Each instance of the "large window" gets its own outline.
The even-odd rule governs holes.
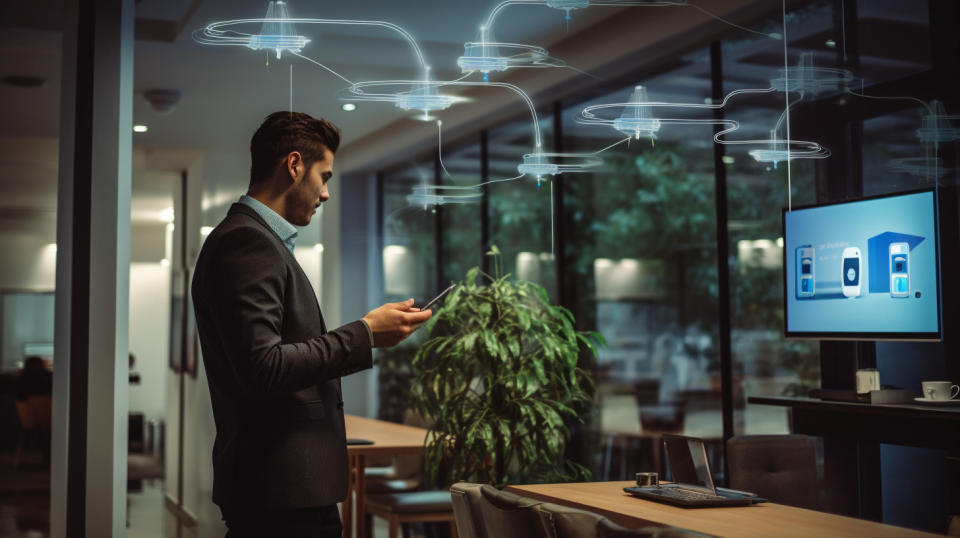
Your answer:
[[[491,183],[485,188],[489,199],[490,245],[497,245],[502,253],[504,271],[520,279],[532,281],[545,286],[552,300],[556,300],[556,276],[552,241],[553,219],[551,185],[549,177],[540,182],[528,175],[515,180]],[[494,181],[518,177],[517,166],[522,163],[522,155],[534,152],[534,130],[531,116],[525,115],[519,119],[489,130],[489,180]],[[538,116],[543,150],[549,152],[553,144],[553,114],[543,110]]]
[[[608,340],[593,368],[596,385],[595,404],[575,436],[572,455],[599,480],[625,479],[638,469],[663,467],[657,441],[663,433],[681,433],[706,439],[714,469],[723,481],[723,439],[732,435],[790,433],[789,408],[749,404],[751,397],[804,396],[821,385],[821,360],[829,361],[828,343],[783,337],[782,209],[956,181],[955,144],[925,144],[916,135],[925,114],[956,112],[949,101],[942,110],[931,104],[942,78],[934,71],[927,3],[809,1],[789,10],[785,25],[779,13],[746,23],[757,32],[733,29],[720,41],[613,80],[605,80],[558,103],[540,97],[539,124],[544,152],[594,154],[604,162],[589,172],[513,179],[524,154],[534,152],[534,130],[527,113],[458,141],[444,151],[445,172],[431,156],[420,165],[384,176],[385,244],[418,248],[422,273],[457,281],[495,243],[502,250],[504,272],[545,285],[552,300],[572,310],[579,330],[598,330]],[[654,117],[667,119],[653,135],[620,132],[611,125],[584,125],[575,118],[587,106],[628,101],[640,84],[649,101],[699,105],[688,107],[652,107]],[[481,203],[408,208],[401,227],[390,215],[407,204],[401,199],[417,181],[462,186],[486,182]],[[784,150],[786,139],[818,142],[827,149],[817,158],[756,157],[750,150]],[[789,94],[783,91],[784,57],[794,77]],[[720,111],[708,108],[738,89]],[[730,127],[736,123],[716,144],[716,130]],[[706,120],[723,118],[722,128]]]
[[[438,207],[410,202],[416,186],[420,188],[436,184],[435,161],[428,157],[407,163],[381,175],[378,180],[382,194],[381,229],[383,266],[383,301],[402,301],[411,298],[424,301],[437,287],[437,253]],[[424,337],[421,330],[396,347],[377,349],[375,355],[378,377],[378,418],[401,422],[409,403],[409,388],[412,377],[410,362]]]
[[[439,183],[446,188],[447,201],[439,208],[442,232],[440,236],[441,250],[441,288],[449,283],[462,280],[469,269],[482,264],[482,190],[478,188],[469,188],[482,182],[481,157],[481,145],[478,136],[473,136],[465,143],[454,145],[450,151],[444,148],[443,157],[444,169]]]
[[[788,206],[816,203],[815,159],[794,159],[788,162],[755,159],[749,150],[776,146],[725,144],[722,149],[727,188],[727,226],[728,230],[730,311],[732,375],[735,434],[789,434],[789,408],[748,404],[751,396],[804,396],[819,385],[820,374],[818,342],[809,340],[785,340],[783,336],[782,248],[781,211]],[[821,95],[809,89],[790,93],[790,110],[788,118],[786,93],[779,91],[749,93],[733,97],[723,111],[726,118],[739,122],[739,129],[725,137],[729,140],[795,139],[821,141],[821,132],[804,139],[799,129],[788,130],[789,122],[824,100],[836,97],[836,91]],[[773,81],[783,76],[783,42],[740,32],[733,35],[722,43],[722,82],[724,95],[743,89],[760,90],[778,86]],[[788,60],[792,68],[803,60],[815,67],[835,68],[837,55],[825,43],[842,41],[833,31],[833,4],[818,3],[793,11],[788,18],[786,31],[790,45]],[[782,21],[777,17],[757,24],[761,28],[782,31]]]
[[[703,104],[710,94],[709,63],[703,51],[684,58],[683,66],[644,80],[625,80],[620,85],[597,91],[587,100],[563,108],[564,152],[591,153],[622,141],[599,154],[604,164],[593,172],[563,175],[565,300],[571,306],[580,328],[600,331],[609,343],[600,352],[596,373],[599,434],[592,452],[603,456],[593,462],[595,479],[625,479],[640,467],[650,468],[658,462],[659,436],[663,433],[683,433],[718,442],[722,440],[717,326],[716,245],[712,125],[664,125],[654,138],[645,135],[629,137],[611,126],[579,125],[573,119],[588,105],[628,102],[639,83],[646,88],[650,100]],[[679,109],[654,110],[657,117],[694,118],[697,112]],[[616,109],[611,118],[625,111]]]

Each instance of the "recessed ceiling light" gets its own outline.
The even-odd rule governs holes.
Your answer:
[[[836,47],[836,42],[832,39],[828,39],[824,42],[827,47],[832,48]]]
[[[133,131],[137,133],[143,133],[148,131],[148,127],[145,125],[134,125],[133,127]]]
[[[721,157],[722,162],[725,164],[732,164],[735,162],[735,158],[731,156],[727,155]]]
[[[343,111],[347,111],[348,112],[356,110],[357,106],[353,103],[344,103],[341,107]]]

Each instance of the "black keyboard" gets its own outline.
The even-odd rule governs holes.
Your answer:
[[[707,493],[675,488],[670,488],[660,487],[655,490],[657,494],[677,499],[690,500],[718,500],[726,498],[724,497]]]
[[[738,506],[746,506],[752,504],[753,500],[747,496],[724,496],[673,487],[625,487],[624,491],[643,499],[667,503],[690,508],[703,507]]]

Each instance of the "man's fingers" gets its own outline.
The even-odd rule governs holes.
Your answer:
[[[395,308],[402,311],[406,311],[410,310],[414,303],[414,299],[411,298],[405,301],[400,302],[392,304]]]
[[[404,319],[407,323],[414,324],[421,324],[426,321],[429,320],[432,315],[432,310],[425,310],[423,311],[409,312],[405,313]]]

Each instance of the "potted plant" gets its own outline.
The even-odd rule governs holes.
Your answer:
[[[590,403],[593,384],[587,371],[577,366],[581,349],[596,355],[595,342],[603,344],[601,334],[575,331],[573,314],[562,306],[552,305],[544,288],[532,282],[511,280],[502,270],[499,251],[495,245],[487,255],[493,257],[494,277],[473,268],[426,325],[428,340],[420,347],[413,361],[415,376],[413,404],[431,424],[425,451],[425,467],[432,480],[448,484],[460,480],[494,484],[501,487],[511,483],[556,482],[589,479],[590,470],[564,458],[573,423],[581,422],[580,413]],[[487,282],[477,283],[480,276]]]

